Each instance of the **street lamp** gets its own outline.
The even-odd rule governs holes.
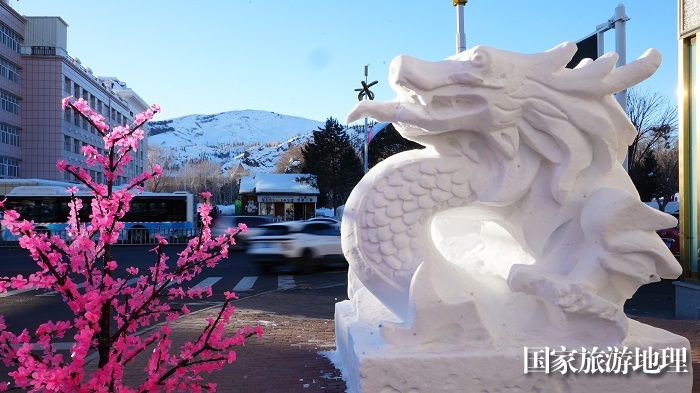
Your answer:
[[[457,11],[457,25],[456,48],[456,52],[457,54],[465,50],[466,50],[466,40],[464,30],[464,7],[468,0],[453,0],[453,6],[455,6]]]

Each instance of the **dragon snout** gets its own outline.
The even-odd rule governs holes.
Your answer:
[[[390,65],[389,72],[389,84],[398,92],[404,91],[410,94],[419,94],[433,89],[444,83],[445,79],[445,70],[440,71],[441,66],[440,63],[423,61],[411,56],[402,55],[393,59]]]

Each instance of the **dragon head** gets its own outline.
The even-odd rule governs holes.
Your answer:
[[[476,133],[482,136],[490,147],[509,158],[514,158],[522,140],[532,149],[554,162],[566,161],[566,151],[578,142],[562,140],[567,137],[558,128],[557,119],[570,123],[585,134],[591,146],[605,157],[591,157],[593,162],[600,161],[610,164],[616,159],[621,162],[636,132],[612,95],[649,77],[659,66],[661,59],[659,52],[650,48],[642,57],[627,65],[615,68],[618,57],[615,53],[609,53],[594,61],[585,58],[575,69],[564,68],[576,52],[575,43],[565,42],[548,51],[535,54],[520,54],[482,46],[478,46],[438,62],[422,61],[409,56],[399,56],[392,61],[389,72],[389,83],[398,95],[392,102],[361,101],[348,116],[348,123],[367,115],[380,121],[392,122],[404,137],[426,145],[432,145],[438,135],[455,131]]]

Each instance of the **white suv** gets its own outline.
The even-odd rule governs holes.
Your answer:
[[[262,232],[249,238],[249,247],[247,251],[251,258],[263,271],[267,271],[276,265],[293,263],[297,265],[303,273],[310,273],[322,262],[333,260],[342,261],[343,257],[340,236],[340,225],[335,223],[310,220],[308,221],[295,221],[265,225],[260,227]]]

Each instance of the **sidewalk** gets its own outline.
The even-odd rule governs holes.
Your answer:
[[[295,289],[271,292],[242,299],[234,303],[237,310],[233,318],[235,326],[262,324],[265,331],[263,339],[251,338],[246,346],[239,348],[237,361],[218,372],[206,377],[207,381],[217,383],[221,392],[289,393],[293,392],[314,393],[318,392],[335,393],[345,392],[345,384],[338,371],[320,352],[335,350],[333,313],[335,302],[346,299],[345,285],[323,289]],[[627,305],[626,309],[637,315],[630,315],[635,319],[689,338],[691,343],[694,380],[694,392],[700,393],[700,321],[672,320],[673,300],[672,285],[668,282],[653,285],[639,292]],[[215,309],[196,313],[183,319],[172,326],[174,344],[193,338],[202,328],[204,319],[215,314]],[[130,377],[138,380],[138,374]]]
[[[318,353],[335,349],[334,323],[333,318],[335,302],[346,299],[346,286],[338,286],[330,288],[313,290],[297,289],[270,292],[241,299],[235,302],[236,311],[232,319],[233,327],[263,325],[264,333],[263,338],[251,337],[246,344],[237,349],[237,360],[231,364],[227,364],[223,369],[205,377],[206,381],[217,383],[219,392],[293,393],[337,393],[346,392],[345,384],[339,373],[327,358]],[[194,313],[171,325],[173,347],[178,347],[183,341],[195,339],[205,325],[206,319],[216,315],[218,307]],[[126,383],[133,384],[143,379],[142,366],[135,364],[125,376]]]

